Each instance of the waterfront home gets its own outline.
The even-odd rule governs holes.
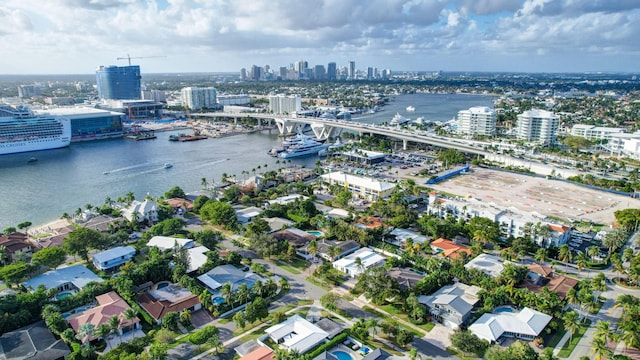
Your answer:
[[[164,316],[170,312],[174,312],[178,313],[184,310],[196,311],[202,308],[199,298],[187,289],[175,284],[164,282],[160,282],[154,286],[153,290],[139,294],[136,299],[137,303],[160,325]]]
[[[109,325],[109,320],[114,316],[118,317],[120,321],[117,331],[118,335],[123,335],[128,332],[140,329],[140,320],[136,317],[132,319],[127,319],[124,314],[126,310],[132,308],[116,292],[112,291],[102,295],[96,296],[97,306],[69,316],[67,320],[77,335],[81,327],[86,324],[91,324],[96,328],[103,324]],[[95,335],[88,339],[83,339],[83,341],[90,341],[95,339]]]
[[[125,263],[132,260],[136,253],[136,251],[133,247],[129,246],[118,246],[105,251],[97,253],[92,256],[93,263],[96,268],[100,270],[107,271],[114,270]]]
[[[26,359],[49,360],[56,360],[65,359],[71,352],[69,348],[63,340],[56,338],[43,321],[35,323],[11,332],[4,333],[0,338],[0,359],[7,360],[22,360]]]
[[[356,277],[367,269],[376,266],[383,266],[387,258],[379,254],[368,248],[362,248],[343,258],[333,262],[333,267],[343,272],[351,277]]]
[[[517,312],[512,309],[497,314],[493,313],[488,313],[484,314],[467,329],[481,339],[484,339],[492,343],[496,342],[500,343],[506,338],[515,338],[530,341],[538,336],[552,319],[552,316],[540,312],[526,307]]]
[[[1,236],[0,237],[0,246],[4,247],[4,254],[0,254],[0,264],[4,264],[7,260],[10,262],[14,262],[18,259],[23,258],[26,260],[30,258],[33,252],[33,245],[28,241],[29,237],[26,233],[14,232],[13,233]]]
[[[179,210],[177,209],[181,209],[184,211],[188,211],[192,209],[193,205],[192,201],[186,199],[180,198],[169,198],[171,199],[166,199],[165,202],[177,211]]]
[[[479,300],[478,294],[482,289],[476,286],[470,286],[459,282],[451,285],[444,286],[434,293],[427,296],[423,295],[419,296],[419,302],[426,305],[430,313],[437,321],[450,328],[456,329],[465,324],[472,314],[472,312]]]
[[[83,289],[88,283],[95,282],[102,283],[104,280],[95,274],[83,265],[74,265],[49,271],[28,280],[22,283],[25,288],[34,291],[41,285],[48,289],[56,288],[60,292],[76,292]]]
[[[322,343],[326,341],[328,334],[323,330],[317,326],[297,315],[294,315],[281,323],[267,328],[265,332],[273,342],[285,350],[291,351],[295,350],[302,355]]]
[[[146,199],[142,202],[135,200],[128,207],[123,209],[122,212],[123,217],[130,221],[145,222],[154,223],[158,221],[158,212],[157,214],[158,206],[156,202]]]

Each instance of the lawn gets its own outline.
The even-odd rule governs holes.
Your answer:
[[[566,342],[563,347],[558,354],[558,357],[565,358],[569,357],[572,352],[578,343],[589,327],[591,322],[592,321],[588,320],[579,328],[573,336],[571,340]]]
[[[452,347],[447,347],[446,351],[451,354],[456,356],[463,360],[474,360],[478,358],[472,356],[472,357],[465,356],[463,353]]]
[[[389,319],[389,317],[383,314],[375,309],[368,306],[363,306],[363,310],[367,311],[385,320]],[[403,324],[398,322],[397,325],[402,328],[411,332],[417,337],[421,337],[425,336],[425,334],[417,330],[412,327],[408,327]],[[432,326],[430,326],[429,330],[423,329],[427,332],[431,330],[434,326],[433,324]],[[419,325],[411,324],[413,325],[422,329]],[[391,319],[395,318],[396,316],[392,314],[392,318]],[[408,322],[410,322],[405,319],[403,319],[404,321]]]
[[[280,261],[277,261],[276,264],[280,267],[292,273],[293,274],[300,274],[302,273],[295,268],[291,266],[290,265]]]
[[[308,276],[307,278],[306,276],[306,280],[315,285],[327,291],[331,291],[332,289],[329,285],[323,282],[312,276]]]
[[[435,326],[435,324],[431,322],[428,322],[420,325],[416,324],[410,319],[408,315],[401,310],[397,305],[393,304],[386,304],[388,305],[380,306],[380,308],[388,313],[409,323],[429,333]]]

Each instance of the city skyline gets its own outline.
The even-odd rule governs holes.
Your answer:
[[[581,0],[433,0],[358,2],[325,0],[314,4],[284,0],[258,3],[247,1],[213,1],[204,3],[162,0],[137,1],[121,0],[56,0],[44,2],[33,0],[7,0],[0,14],[0,44],[7,49],[0,60],[0,74],[91,74],[100,65],[128,65],[126,57],[131,56],[132,64],[140,65],[144,73],[215,72],[236,72],[255,65],[279,68],[304,58],[310,65],[334,63],[341,67],[354,60],[358,71],[368,67],[406,71],[582,72],[588,71],[638,72],[636,57],[640,51],[636,40],[640,34],[640,2],[628,0],[595,1]]]

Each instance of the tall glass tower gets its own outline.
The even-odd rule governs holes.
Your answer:
[[[99,99],[127,100],[141,99],[141,82],[140,67],[136,65],[134,66],[125,66],[121,67],[115,66],[100,66],[96,71],[96,77]]]

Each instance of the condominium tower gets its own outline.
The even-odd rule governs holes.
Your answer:
[[[488,136],[494,136],[496,132],[496,115],[495,111],[487,107],[472,107],[467,110],[463,110],[459,111],[457,116],[458,128],[459,133],[467,135],[475,135],[473,134]]]
[[[528,110],[517,116],[517,125],[516,130],[517,138],[523,140],[538,143],[544,145],[550,145],[555,143],[559,125],[559,118],[553,113],[549,111],[537,109],[531,109],[533,110]]]
[[[215,108],[217,105],[217,94],[216,89],[212,87],[203,88],[189,87],[181,89],[181,93],[183,105],[187,107],[191,110],[198,110],[204,108]]]
[[[269,108],[273,114],[291,114],[301,110],[301,97],[298,95],[273,95],[269,97]]]

